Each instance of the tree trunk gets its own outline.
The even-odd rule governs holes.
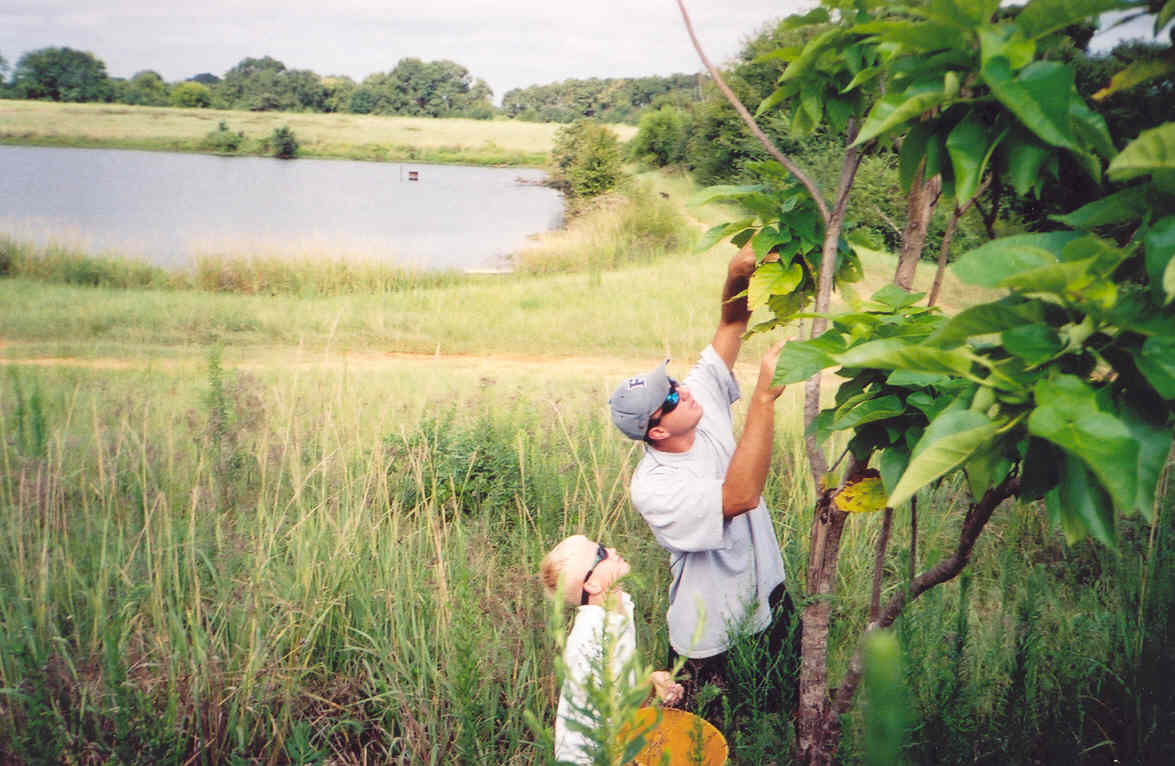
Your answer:
[[[937,174],[923,183],[921,170],[913,181],[907,202],[907,219],[902,235],[902,243],[894,279],[897,285],[908,291],[912,291],[917,267],[925,243],[930,219],[941,192],[941,176]]]

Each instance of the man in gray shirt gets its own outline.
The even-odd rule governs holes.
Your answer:
[[[678,654],[685,658],[687,704],[699,687],[709,682],[726,689],[730,643],[737,634],[750,635],[762,646],[760,661],[765,667],[784,667],[793,685],[798,635],[787,641],[794,609],[783,585],[784,567],[770,515],[762,496],[769,467],[774,430],[774,404],[784,388],[770,385],[782,342],[771,348],[763,358],[740,440],[734,441],[730,406],[741,394],[732,373],[750,317],[745,292],[757,260],[748,245],[732,258],[725,278],[719,324],[711,343],[681,384],[666,376],[666,364],[622,382],[609,400],[613,421],[626,436],[646,442],[645,453],[632,477],[631,500],[670,557],[671,580],[667,618],[672,662]]]

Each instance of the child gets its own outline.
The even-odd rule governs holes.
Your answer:
[[[630,571],[629,565],[616,550],[591,541],[583,535],[574,535],[562,541],[545,556],[540,566],[540,575],[548,595],[556,595],[562,585],[561,596],[567,605],[578,607],[573,626],[567,637],[564,658],[566,674],[560,696],[555,727],[555,760],[583,764],[591,764],[591,747],[587,736],[568,724],[572,721],[593,725],[586,712],[590,710],[587,691],[589,682],[600,667],[609,667],[615,674],[629,666],[635,653],[635,634],[632,598],[615,584]],[[668,705],[680,700],[684,690],[667,671],[654,671],[644,683],[651,683],[658,697]],[[611,658],[605,661],[602,656],[605,645],[611,648]]]

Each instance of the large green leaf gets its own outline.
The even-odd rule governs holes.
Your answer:
[[[1111,180],[1122,181],[1142,175],[1175,171],[1175,122],[1168,122],[1142,133],[1125,147],[1111,162],[1107,172]]]
[[[966,42],[963,29],[956,23],[942,23],[938,21],[915,22],[907,21],[876,21],[858,25],[853,28],[853,32],[877,35],[880,40],[886,43],[899,45],[908,52],[931,52],[946,49],[959,49],[964,47]]]
[[[916,123],[909,131],[903,139],[899,153],[899,175],[902,191],[908,191],[923,162],[928,140],[932,134],[933,129],[930,123]]]
[[[1037,383],[1034,393],[1037,407],[1027,419],[1030,433],[1050,441],[1082,459],[1112,497],[1117,507],[1127,510],[1135,507],[1137,488],[1137,466],[1139,446],[1127,425],[1115,416],[1097,409],[1095,393],[1076,376],[1065,375],[1053,380],[1042,380]]]
[[[918,302],[926,294],[921,292],[910,292],[893,283],[888,283],[871,295],[870,300],[879,306],[882,310],[899,311]]]
[[[994,302],[981,304],[967,308],[952,317],[926,339],[926,344],[946,348],[958,346],[971,337],[999,333],[1024,325],[1040,323],[1044,318],[1044,304],[1037,300],[1029,300],[1019,296],[1009,296]]]
[[[703,252],[709,249],[719,241],[740,231],[751,225],[753,219],[749,218],[743,220],[724,224],[720,224],[709,229],[705,232],[695,248],[695,252]]]
[[[1088,204],[1069,214],[1051,217],[1055,220],[1067,226],[1086,230],[1105,225],[1137,220],[1143,211],[1147,196],[1146,185],[1136,185],[1119,191]]]
[[[833,46],[847,35],[847,31],[839,27],[835,27],[822,33],[808,42],[799,56],[791,62],[779,78],[780,83],[803,78],[813,69],[825,51]]]
[[[1147,338],[1134,360],[1141,373],[1162,397],[1169,400],[1175,400],[1175,338],[1159,336]]]
[[[992,153],[1003,136],[992,138],[985,121],[976,111],[972,111],[952,129],[946,140],[946,146],[951,159],[955,178],[955,196],[959,206],[965,205],[975,194]]]
[[[875,104],[852,146],[859,146],[943,103],[950,97],[945,92],[942,80],[933,79],[915,82],[904,90],[888,94]]]
[[[1018,132],[1011,137],[1005,140],[1002,153],[1006,166],[1004,170],[1006,181],[1011,184],[1017,195],[1025,196],[1031,191],[1038,194],[1043,182],[1041,170],[1053,150],[1026,131]]]
[[[1128,406],[1122,413],[1123,418],[1139,445],[1137,484],[1137,501],[1134,510],[1140,513],[1149,522],[1153,522],[1157,485],[1170,453],[1173,437],[1171,429],[1147,421]]]
[[[1157,287],[1162,285],[1163,278],[1169,265],[1175,257],[1175,215],[1170,215],[1157,221],[1150,226],[1143,239],[1147,275],[1153,285]]]
[[[1083,144],[1091,148],[1095,153],[1108,160],[1116,154],[1116,149],[1111,138],[1108,127],[1103,116],[1086,105],[1079,95],[1074,94],[1069,101],[1069,110],[1070,122],[1076,135]],[[1097,165],[1099,172],[1093,176],[1098,179],[1101,165]]]
[[[838,333],[829,331],[816,338],[805,341],[795,341],[785,344],[779,355],[775,372],[772,381],[773,385],[789,384],[807,380],[819,371],[838,365],[835,355],[845,348],[844,338]]]
[[[1106,11],[1126,9],[1135,4],[1122,0],[1033,0],[1024,7],[1014,20],[1016,24],[1027,38],[1038,38],[1080,21],[1088,20]]]
[[[975,500],[979,500],[989,488],[997,484],[1005,478],[1012,468],[1012,462],[1004,456],[1002,446],[997,442],[982,446],[965,462],[964,466],[972,496]]]
[[[1030,366],[1036,366],[1053,358],[1064,349],[1064,343],[1056,331],[1048,325],[1032,324],[1018,326],[1002,333],[1001,340],[1005,349],[1010,353],[1022,359]]]
[[[968,375],[974,360],[970,354],[961,350],[946,350],[911,344],[901,338],[889,338],[863,343],[835,356],[836,361],[846,368],[871,368],[960,375]]]
[[[1167,264],[1162,281],[1162,288],[1167,296],[1164,305],[1169,304],[1175,297],[1175,257]]]
[[[1061,527],[1068,544],[1072,545],[1089,535],[1111,547],[1115,544],[1114,514],[1110,499],[1103,488],[1096,482],[1082,461],[1067,452],[1060,463],[1060,479],[1057,485],[1045,495],[1046,505],[1050,519]]]
[[[1014,275],[1057,262],[1060,253],[1068,242],[1083,235],[1078,232],[1061,231],[1042,234],[1015,235],[994,240],[965,254],[952,268],[954,275],[965,283],[987,287],[996,287]]]
[[[1024,36],[1017,27],[1011,24],[1003,24],[994,26],[982,26],[978,29],[981,51],[980,63],[982,68],[992,60],[998,58],[1007,60],[1010,70],[1014,72],[1023,68],[1033,61],[1036,51],[1035,41]]]
[[[937,417],[928,427],[912,452],[909,464],[890,496],[887,505],[894,508],[909,499],[917,490],[961,465],[978,449],[992,439],[1002,425],[991,420],[984,414],[968,410],[948,410]]]
[[[1038,61],[1030,64],[1014,76],[1008,60],[1000,55],[985,62],[981,70],[981,76],[998,100],[1021,121],[1023,125],[1048,144],[1077,153],[1081,151],[1071,131],[1069,116],[1069,104],[1074,82],[1073,70],[1060,62]]]
[[[882,452],[879,461],[879,468],[886,493],[891,494],[906,469],[909,462],[909,455],[905,450],[899,447],[891,447]]]
[[[786,266],[778,262],[766,262],[759,265],[749,280],[748,291],[748,308],[752,311],[767,304],[772,296],[789,294],[799,285],[803,277],[803,271],[801,265],[793,263]]]
[[[850,428],[855,428],[866,423],[889,419],[903,414],[905,409],[900,399],[893,394],[875,398],[870,398],[856,404],[837,416],[832,423],[832,430],[840,430]]]

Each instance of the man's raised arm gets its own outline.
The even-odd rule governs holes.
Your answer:
[[[762,360],[757,384],[750,398],[744,429],[731,459],[722,488],[723,515],[728,518],[733,517],[757,507],[764,488],[770,464],[774,430],[774,404],[785,388],[771,385],[780,351],[786,341],[780,341],[769,349]]]
[[[730,299],[747,289],[750,276],[756,267],[756,258],[749,242],[731,258],[723,288],[720,320],[712,343],[713,347],[729,368],[733,370],[751,314],[745,295],[735,300]]]

